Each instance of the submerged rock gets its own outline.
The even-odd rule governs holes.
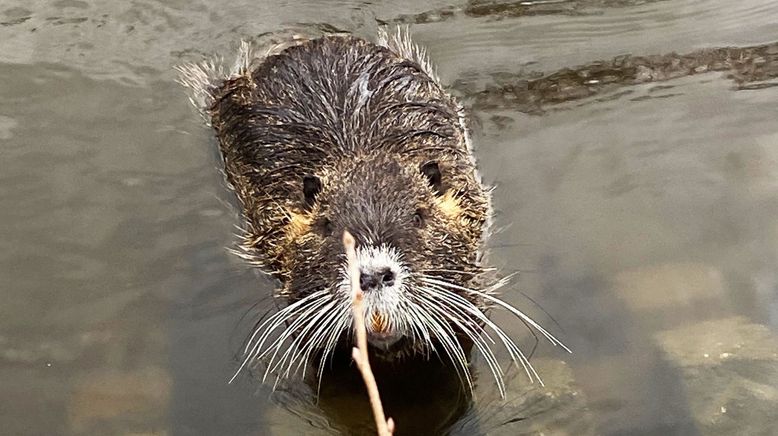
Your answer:
[[[687,393],[689,407],[696,424],[701,433],[707,435],[775,435],[775,412],[778,408],[778,336],[763,325],[755,324],[742,317],[733,317],[708,321],[656,334],[656,340],[670,363],[677,366],[681,373],[683,386]]]
[[[667,310],[681,306],[688,307],[710,299],[720,299],[724,297],[724,286],[722,274],[716,269],[711,266],[700,263],[670,263],[654,266],[647,266],[623,271],[615,276],[614,290],[633,311]]]
[[[108,371],[86,375],[75,385],[68,407],[68,417],[70,433],[75,435],[84,434],[96,434],[109,435],[118,434],[145,434],[162,435],[166,434],[168,411],[172,388],[172,381],[169,374],[163,368],[150,367],[134,371]]]

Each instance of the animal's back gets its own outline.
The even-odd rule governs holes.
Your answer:
[[[330,156],[355,153],[382,148],[389,152],[415,152],[410,148],[429,145],[436,147],[461,148],[463,129],[459,122],[458,106],[419,63],[401,57],[385,47],[349,36],[331,36],[306,41],[264,59],[257,65],[250,65],[246,74],[228,81],[221,90],[212,109],[213,124],[220,136],[235,137],[241,140],[222,142],[224,153],[236,155],[258,167],[273,166],[267,159],[295,164],[300,171],[310,170],[317,162]]]
[[[473,178],[475,169],[459,104],[442,89],[422,52],[399,34],[393,39],[385,35],[377,44],[350,36],[330,36],[314,39],[292,41],[265,56],[258,56],[245,46],[232,74],[226,80],[215,77],[194,86],[205,90],[205,114],[218,136],[228,181],[241,201],[248,226],[246,233],[252,237],[241,246],[251,248],[250,260],[274,272],[284,267],[276,261],[279,242],[294,224],[304,200],[299,182],[311,174],[321,178],[328,168],[338,167],[338,171],[345,171],[351,164],[376,156],[419,168],[427,162],[435,162],[436,168],[449,173],[448,185],[462,187],[462,191],[477,192],[479,204],[482,189]]]

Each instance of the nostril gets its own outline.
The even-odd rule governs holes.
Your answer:
[[[362,290],[366,292],[375,290],[381,288],[391,287],[394,286],[395,280],[395,273],[389,268],[382,268],[382,269],[370,271],[360,271],[360,286]]]
[[[381,276],[381,282],[383,286],[391,286],[394,284],[395,276],[394,272],[389,269],[386,269],[382,271]]]
[[[360,274],[360,286],[363,291],[369,291],[375,289],[378,285],[378,278],[376,275],[362,272]]]

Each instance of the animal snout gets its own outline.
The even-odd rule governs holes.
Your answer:
[[[363,291],[367,292],[393,286],[395,281],[395,274],[390,268],[386,267],[372,271],[360,270],[360,286]]]

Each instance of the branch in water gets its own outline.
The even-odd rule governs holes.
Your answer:
[[[348,231],[344,231],[343,241],[348,261],[352,295],[352,309],[357,340],[357,344],[352,350],[352,356],[361,374],[367,389],[379,436],[391,436],[394,431],[394,421],[390,418],[386,418],[382,405],[377,385],[369,363],[367,348],[367,335],[365,323],[363,300],[364,296],[360,286],[360,273],[356,255],[354,238]]]

